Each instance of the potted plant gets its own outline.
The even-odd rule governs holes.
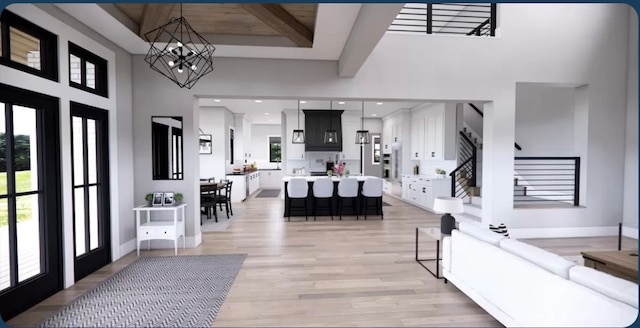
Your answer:
[[[347,168],[344,172],[344,176],[347,177],[349,177],[350,173],[350,172]]]
[[[330,177],[332,176],[333,172],[333,170],[327,170],[327,176]]]
[[[446,172],[445,170],[439,168],[435,168],[437,169],[435,170],[437,175],[441,178],[445,178]]]
[[[175,205],[177,205],[181,204],[184,197],[182,193],[176,193],[174,196]]]
[[[145,200],[147,201],[147,205],[150,206],[152,205],[153,195],[152,193],[147,193],[145,196]]]

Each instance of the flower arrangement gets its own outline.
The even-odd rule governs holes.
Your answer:
[[[446,171],[442,169],[438,168],[435,169],[436,173],[436,174],[445,175],[446,175]]]
[[[333,170],[334,174],[335,174],[338,176],[342,176],[344,172],[345,168],[345,166],[344,162],[340,162],[339,164],[334,165]]]

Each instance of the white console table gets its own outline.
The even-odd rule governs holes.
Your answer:
[[[152,206],[144,205],[133,208],[136,214],[137,255],[139,256],[141,242],[147,240],[148,242],[148,250],[150,247],[150,239],[174,240],[175,254],[177,256],[177,244],[178,240],[182,235],[183,241],[183,250],[185,247],[185,213],[186,203],[174,206]],[[173,211],[173,220],[163,220],[153,219],[151,213],[157,211]],[[146,212],[146,221],[141,221],[141,212]]]

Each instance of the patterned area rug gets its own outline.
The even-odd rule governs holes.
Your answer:
[[[246,254],[232,254],[230,255],[214,255],[159,257],[141,257],[125,268],[76,300],[51,317],[42,322],[39,327],[210,327],[223,303],[244,261]]]

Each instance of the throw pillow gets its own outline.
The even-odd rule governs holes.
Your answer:
[[[501,223],[497,226],[495,226],[491,224],[489,225],[489,229],[494,232],[500,234],[501,234],[508,238],[509,237],[508,230],[505,224],[503,223]]]

